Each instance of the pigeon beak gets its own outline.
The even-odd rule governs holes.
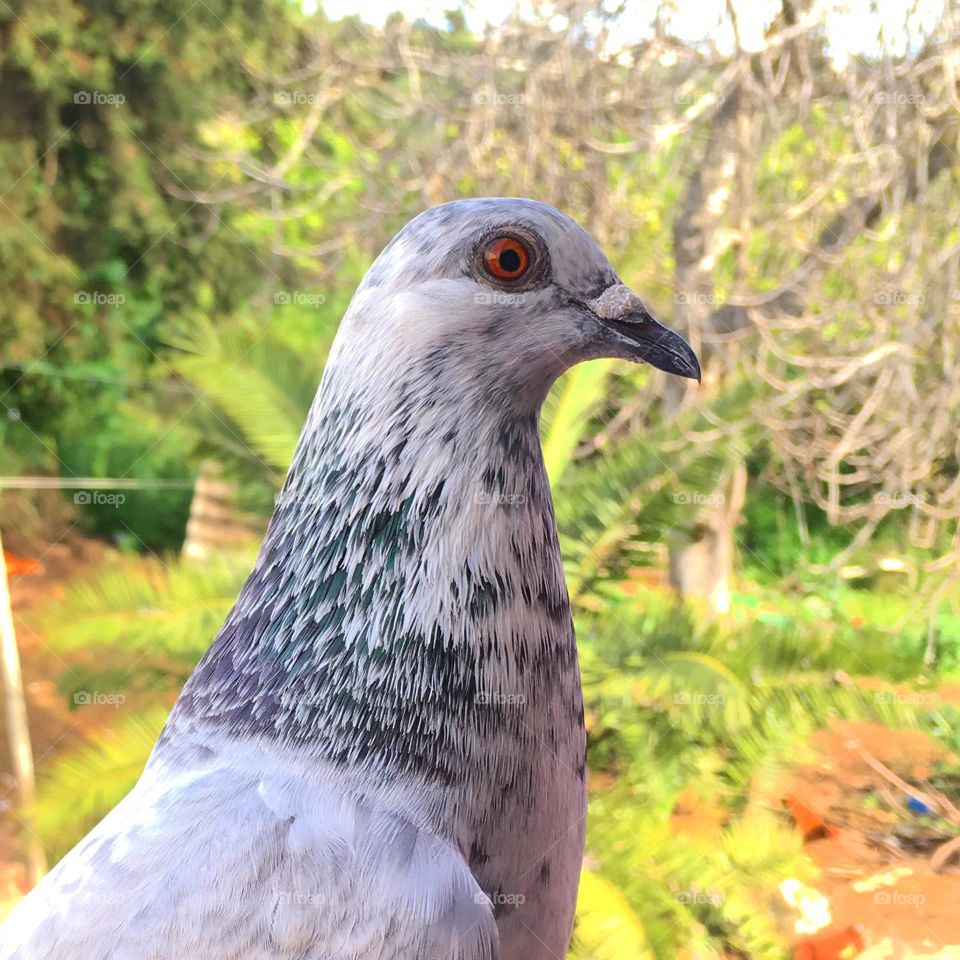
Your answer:
[[[604,332],[604,338],[615,351],[616,356],[649,364],[668,373],[701,381],[701,370],[697,356],[684,339],[655,320],[637,295],[626,286],[618,284],[608,288],[598,297],[583,304],[599,320]]]

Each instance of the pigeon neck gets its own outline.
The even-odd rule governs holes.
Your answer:
[[[508,723],[530,724],[530,715],[490,707],[539,701],[552,737],[559,719],[547,707],[559,705],[572,727],[578,722],[579,675],[549,489],[539,444],[536,412],[518,414],[461,398],[411,401],[402,387],[376,401],[337,386],[334,376],[319,392],[255,566],[223,628],[183,692],[168,730],[173,734],[181,723],[211,725],[237,735],[265,735],[307,746],[324,760],[443,779],[461,779],[488,737]]]

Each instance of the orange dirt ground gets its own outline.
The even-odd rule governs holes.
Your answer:
[[[905,808],[895,814],[885,807],[869,808],[863,804],[868,795],[888,797],[895,803],[905,804],[907,798],[864,760],[856,744],[904,779],[924,779],[944,754],[940,746],[919,731],[899,731],[864,723],[844,723],[816,734],[811,741],[818,758],[814,763],[791,771],[786,789],[820,812],[836,831],[835,836],[814,841],[806,848],[822,873],[814,885],[829,899],[835,927],[858,926],[867,945],[889,942],[891,952],[875,954],[894,957],[927,954],[960,957],[960,865],[955,857],[940,873],[930,868],[936,841],[928,849],[907,851],[891,840],[891,828],[898,823],[912,825],[919,819]],[[879,875],[889,882],[872,885],[868,879]],[[957,953],[944,950],[952,945]]]

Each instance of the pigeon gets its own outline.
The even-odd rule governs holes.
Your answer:
[[[585,731],[577,649],[537,422],[550,385],[571,365],[593,358],[623,358],[699,381],[698,358],[683,339],[655,321],[640,298],[623,284],[589,233],[550,205],[516,197],[449,201],[417,216],[382,251],[359,286],[344,316],[254,567],[227,619],[182,692],[136,786],[13,911],[0,931],[1,960],[563,960],[571,936],[586,820]]]

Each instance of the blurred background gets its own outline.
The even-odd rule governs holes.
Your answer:
[[[960,188],[960,12],[954,0],[675,0],[446,3],[261,0],[0,0],[0,520],[6,576],[0,575],[4,714],[0,753],[0,914],[133,785],[179,689],[220,625],[249,569],[343,309],[374,256],[414,213],[459,196],[526,195],[557,205],[586,226],[657,317],[691,339],[704,364],[702,388],[613,361],[581,365],[555,386],[541,426],[578,630],[587,703],[591,803],[587,854],[572,955],[578,959],[960,957]]]

